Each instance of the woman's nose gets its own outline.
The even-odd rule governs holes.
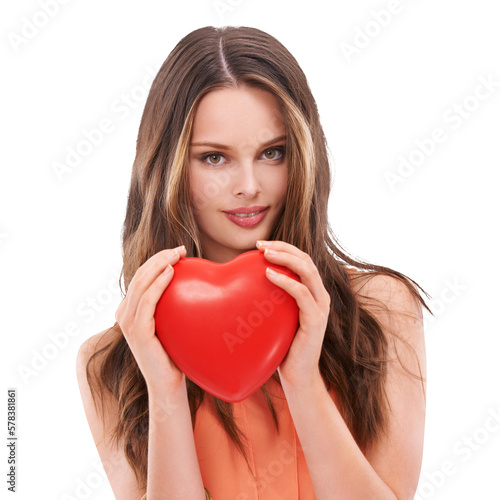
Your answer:
[[[248,197],[253,197],[262,191],[261,181],[257,167],[251,160],[240,162],[234,173],[235,177],[233,186],[234,186],[234,195],[240,195],[244,194]]]

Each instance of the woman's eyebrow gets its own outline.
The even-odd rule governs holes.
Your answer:
[[[197,142],[195,143],[191,143],[190,145],[191,147],[198,146],[206,146],[218,149],[225,150],[229,150],[233,149],[230,146],[218,143],[210,142]],[[286,139],[286,135],[282,135],[272,139],[272,140],[268,141],[260,146],[260,148],[264,148],[273,144],[279,141]]]

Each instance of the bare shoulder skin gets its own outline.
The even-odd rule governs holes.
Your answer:
[[[94,351],[97,343],[104,335],[107,330],[92,336],[81,345],[77,355],[76,373],[81,396],[87,420],[99,455],[115,497],[119,500],[138,500],[146,493],[146,489],[139,489],[135,475],[125,456],[122,445],[117,448],[111,441],[111,433],[118,421],[118,408],[117,401],[110,394],[105,397],[104,404],[104,420],[100,414],[100,405],[96,411],[87,380],[86,373],[87,362]]]

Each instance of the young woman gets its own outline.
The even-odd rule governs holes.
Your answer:
[[[343,251],[330,230],[327,218],[330,177],[326,143],[315,102],[304,75],[293,56],[275,38],[253,27],[204,27],[185,36],[166,59],[152,85],[140,126],[123,233],[123,274],[126,293],[116,313],[116,324],[86,341],[80,348],[77,363],[78,379],[89,425],[115,496],[118,500],[203,499],[228,500],[273,499],[406,500],[414,497],[421,469],[425,413],[425,349],[421,306],[427,307],[413,280],[389,268],[356,261]],[[299,308],[299,326],[291,346],[279,369],[258,391],[240,403],[226,403],[201,390],[172,364],[155,333],[155,306],[174,275],[176,263],[183,257],[198,257],[221,263],[258,247],[269,262],[289,268],[300,277],[300,283],[285,276],[268,274],[268,279],[294,297]]]

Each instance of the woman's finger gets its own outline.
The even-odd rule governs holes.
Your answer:
[[[157,277],[141,297],[136,312],[136,317],[137,321],[145,321],[154,316],[157,304],[163,293],[171,281],[174,275],[174,268],[172,265],[168,265]]]
[[[307,262],[313,262],[311,258],[307,253],[302,251],[295,246],[289,243],[278,240],[262,241],[262,245],[257,244],[257,248],[262,251],[263,251],[267,248],[278,251],[282,251],[287,252],[298,257],[303,260]]]
[[[126,306],[129,314],[134,316],[137,310],[138,304],[143,294],[160,274],[166,268],[168,264],[175,265],[183,254],[185,256],[185,249],[179,254],[173,248],[159,252],[151,257],[137,270],[129,285],[126,298],[127,302]]]
[[[272,270],[270,270],[265,273],[272,282],[283,289],[295,299],[300,310],[300,313],[302,320],[307,319],[317,320],[316,316],[313,312],[317,311],[317,305],[315,300],[307,286],[284,274],[274,271],[274,275]]]
[[[310,291],[315,301],[319,303],[328,302],[329,300],[329,295],[325,289],[320,275],[315,265],[310,258],[307,262],[301,258],[286,251],[278,251],[275,255],[267,249],[264,254],[267,260],[274,264],[280,265],[289,269],[297,274],[302,282]]]

